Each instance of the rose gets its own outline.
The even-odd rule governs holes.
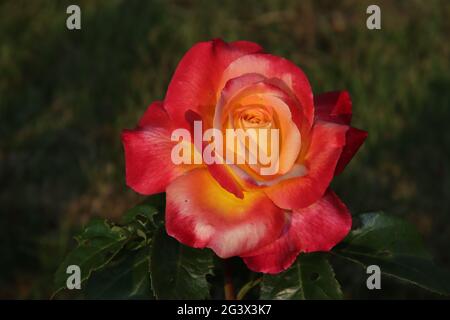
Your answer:
[[[309,83],[303,72],[288,60],[265,53],[257,44],[244,41],[226,43],[220,40],[197,43],[181,60],[169,85],[164,101],[151,104],[134,130],[125,130],[122,135],[125,151],[127,184],[137,192],[147,195],[166,191],[166,232],[186,245],[198,248],[208,247],[221,257],[241,256],[251,270],[267,273],[277,273],[289,267],[300,252],[328,251],[346,236],[351,226],[351,217],[346,207],[329,188],[331,180],[343,170],[367,136],[366,132],[350,127],[352,111],[348,92],[331,92],[314,97]],[[280,133],[278,142],[279,154],[276,174],[261,175],[261,164],[174,164],[170,155],[176,143],[170,135],[179,127],[191,131],[195,120],[202,120],[203,130],[236,127],[243,129],[269,127],[278,129]],[[203,147],[187,141],[191,151],[200,155]]]

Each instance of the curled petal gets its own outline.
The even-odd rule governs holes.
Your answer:
[[[285,215],[282,210],[277,207],[261,192],[245,192],[242,200],[238,198],[221,187],[217,181],[212,178],[208,170],[203,168],[193,170],[178,178],[169,185],[166,191],[166,227],[168,234],[187,245],[198,248],[209,247],[218,255],[223,258],[233,256],[262,247],[274,241],[278,238],[285,223]]]
[[[346,137],[346,143],[336,167],[335,174],[336,175],[340,174],[351,160],[364,142],[367,137],[368,133],[365,131],[355,128],[351,127],[347,132]]]
[[[352,104],[350,96],[347,91],[337,91],[333,92],[329,92],[314,96],[315,112],[316,119],[326,121],[349,125],[352,117]],[[368,132],[351,127],[346,134],[346,144],[336,167],[335,174],[336,175],[340,174],[356,153],[367,137],[367,133]]]
[[[227,165],[221,164],[212,164],[207,166],[210,173],[213,177],[224,189],[233,194],[238,198],[243,199],[244,197],[243,189],[238,180]]]
[[[214,163],[206,165],[212,176],[224,189],[233,194],[237,197],[242,199],[243,197],[242,189],[241,185],[238,181],[238,177],[232,173],[229,166],[224,164],[224,161],[221,157],[221,153],[219,150],[218,156],[223,162],[218,164]],[[203,124],[203,119],[201,115],[192,110],[188,110],[185,115],[186,120],[190,128],[191,133],[194,137],[194,121],[201,121]],[[202,160],[203,158],[203,153],[204,149],[207,144],[206,142],[202,142],[202,144],[198,146],[195,146],[197,151],[202,154]],[[204,132],[201,132],[202,136],[203,136]],[[205,131],[203,127],[203,131]]]
[[[281,87],[283,84],[287,86],[299,102],[302,118],[306,120],[306,125],[311,128],[314,116],[313,97],[311,87],[307,78],[301,69],[291,62],[283,58],[268,54],[258,53],[243,56],[231,63],[224,73],[222,79],[222,88],[228,80],[235,78],[248,73],[257,73],[262,75],[269,79],[274,78],[280,80],[278,83]]]
[[[253,73],[249,73],[229,80],[218,94],[218,102],[215,109],[214,120],[214,127],[218,129],[222,128],[223,121],[226,114],[225,109],[230,103],[234,97],[244,90],[248,89],[248,87],[263,81],[267,78],[259,74]]]
[[[301,110],[296,100],[292,98],[289,94],[272,81],[258,74],[251,74],[249,73],[229,80],[222,91],[215,113],[214,122],[215,127],[221,129],[227,122],[228,116],[234,107],[243,108],[254,105],[266,106],[277,120],[279,124],[280,134],[280,138],[283,142],[281,146],[276,160],[279,164],[278,174],[284,174],[290,170],[298,156],[301,145],[301,135],[299,130],[303,128],[302,121]],[[269,148],[261,148],[258,152],[263,152]]]
[[[319,120],[340,123],[349,125],[351,121],[352,115],[352,104],[350,96],[347,91],[335,91],[321,94],[314,97],[315,113],[315,117]]]

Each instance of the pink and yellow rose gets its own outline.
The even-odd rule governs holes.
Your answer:
[[[346,207],[329,186],[334,176],[343,170],[367,137],[367,132],[350,127],[352,107],[348,92],[332,92],[314,96],[307,78],[302,70],[286,59],[265,53],[259,45],[245,41],[226,43],[220,39],[196,44],[181,60],[170,83],[164,100],[150,105],[134,130],[125,130],[122,136],[125,152],[127,184],[137,192],[145,195],[166,192],[166,228],[168,233],[182,243],[197,248],[210,247],[219,257],[241,256],[250,269],[258,272],[277,273],[289,267],[300,252],[328,251],[345,237],[351,228],[351,215]],[[274,174],[261,175],[261,164],[175,164],[170,155],[177,142],[172,139],[172,132],[180,127],[191,131],[194,120],[202,120],[202,130],[213,128],[223,130],[227,129],[274,128],[279,130],[278,149],[279,153],[277,170]],[[196,145],[191,140],[189,148],[201,155],[203,146]]]

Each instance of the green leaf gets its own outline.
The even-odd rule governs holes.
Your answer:
[[[211,251],[206,249],[196,249],[185,246],[166,234],[165,229],[162,227],[155,235],[153,242],[153,246],[151,258],[151,280],[153,289],[157,299],[205,299],[209,297],[209,286],[206,277],[208,274],[212,274],[213,266],[213,260]]]
[[[359,216],[362,223],[362,227],[351,232],[347,238],[337,247],[332,251],[338,255],[361,265],[365,268],[370,265],[378,265],[383,273],[398,279],[403,280],[428,290],[443,294],[450,294],[450,273],[447,271],[436,266],[425,249],[420,235],[412,225],[397,217],[379,212],[362,214]]]
[[[128,238],[127,232],[121,228],[116,226],[112,226],[104,220],[98,219],[93,219],[80,235],[76,238],[78,242],[78,246],[71,252],[67,256],[56,272],[55,277],[55,284],[56,290],[53,296],[66,287],[66,282],[69,275],[66,272],[68,266],[73,265],[79,266],[81,271],[81,284],[89,278],[93,271],[100,269],[104,266],[119,252],[126,242]]]
[[[85,293],[87,298],[92,299],[147,299],[153,297],[151,288],[149,271],[150,261],[150,248],[147,246],[135,251],[125,251],[120,254],[104,268],[94,273],[87,282]]]
[[[145,222],[149,222],[156,228],[156,224],[154,220],[155,216],[158,212],[158,211],[154,206],[147,204],[140,204],[129,210],[125,213],[122,219],[123,223],[126,224],[130,224],[137,221],[137,220],[142,219],[141,221],[145,223]]]
[[[301,254],[289,269],[276,275],[264,275],[261,285],[261,299],[278,299],[282,300],[295,299],[341,299],[342,297],[340,286],[335,277],[334,271],[325,256],[320,253],[312,253],[310,254]]]

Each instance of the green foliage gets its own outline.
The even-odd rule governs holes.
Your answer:
[[[313,253],[311,254],[301,254],[289,269],[277,275],[264,275],[261,287],[261,299],[278,299],[282,300],[289,299],[342,299],[342,292],[339,284],[335,277],[334,271],[325,256],[320,253]]]
[[[139,205],[125,213],[121,224],[115,225],[100,219],[94,219],[77,238],[78,246],[71,252],[67,256],[56,272],[54,297],[58,297],[59,293],[66,287],[66,281],[68,277],[66,270],[69,265],[77,265],[81,268],[82,292],[86,298],[99,299],[149,299],[153,298],[164,299],[205,299],[209,297],[209,285],[205,277],[212,274],[213,263],[212,254],[209,250],[198,250],[184,246],[174,239],[168,236],[162,223],[163,219],[156,208],[147,204],[152,202],[150,198],[144,205]]]
[[[154,218],[158,211],[153,207],[145,204],[137,206],[125,213],[121,224],[115,225],[101,219],[94,219],[77,238],[78,245],[66,258],[57,271],[55,277],[56,295],[66,287],[67,276],[66,271],[68,265],[79,265],[82,275],[82,286],[84,290],[84,282],[88,281],[85,292],[87,297],[96,298],[138,298],[151,297],[149,270],[151,242],[153,234],[158,226]]]
[[[385,274],[440,294],[450,294],[450,273],[436,266],[433,262],[428,252],[426,251],[419,234],[412,225],[397,217],[379,212],[374,213],[366,213],[359,216],[362,223],[362,227],[352,231],[349,236],[333,251],[338,255],[366,267],[370,265],[377,265],[381,268],[381,272]]]
[[[80,266],[82,273],[82,287],[85,297],[95,299],[210,299],[210,278],[214,273],[213,253],[208,249],[196,249],[182,245],[175,239],[167,235],[161,214],[152,205],[142,204],[128,211],[124,216],[121,224],[116,225],[97,219],[88,224],[82,233],[77,237],[78,245],[66,258],[57,271],[55,278],[56,288],[55,297],[65,287],[67,278],[66,267],[73,264]],[[435,266],[423,244],[420,236],[413,226],[399,218],[381,213],[366,213],[359,216],[362,226],[350,232],[346,239],[331,252],[336,255],[366,267],[370,265],[378,265],[383,273],[437,293],[450,294],[450,273]],[[242,299],[256,286],[260,285],[260,299],[343,299],[343,293],[325,253],[300,254],[290,269],[275,275],[263,275],[261,279],[254,277],[242,287],[237,298]]]
[[[96,219],[89,224],[81,234],[77,237],[78,245],[66,258],[57,270],[55,277],[56,289],[55,294],[66,287],[66,281],[68,276],[66,272],[67,267],[71,265],[76,265],[80,267],[81,271],[81,279],[83,283],[91,276],[92,272],[106,266],[123,247],[128,239],[127,232],[123,229],[109,224],[105,221]]]
[[[145,223],[151,223],[152,227],[156,227],[155,216],[159,212],[156,208],[150,205],[139,205],[129,210],[123,217],[122,220],[124,224],[132,224],[138,222],[141,226],[146,227]]]
[[[206,299],[209,295],[209,288],[206,275],[212,275],[213,263],[213,259],[211,251],[207,249],[195,249],[182,245],[176,240],[168,236],[162,227],[155,236],[153,246],[151,261],[151,275],[153,287],[156,297],[160,299]]]
[[[135,251],[127,251],[123,252],[120,258],[116,259],[110,263],[101,270],[93,274],[87,283],[86,290],[86,298],[93,299],[139,299],[150,298],[153,296],[150,282],[149,269],[150,262],[149,247],[145,246]]]

